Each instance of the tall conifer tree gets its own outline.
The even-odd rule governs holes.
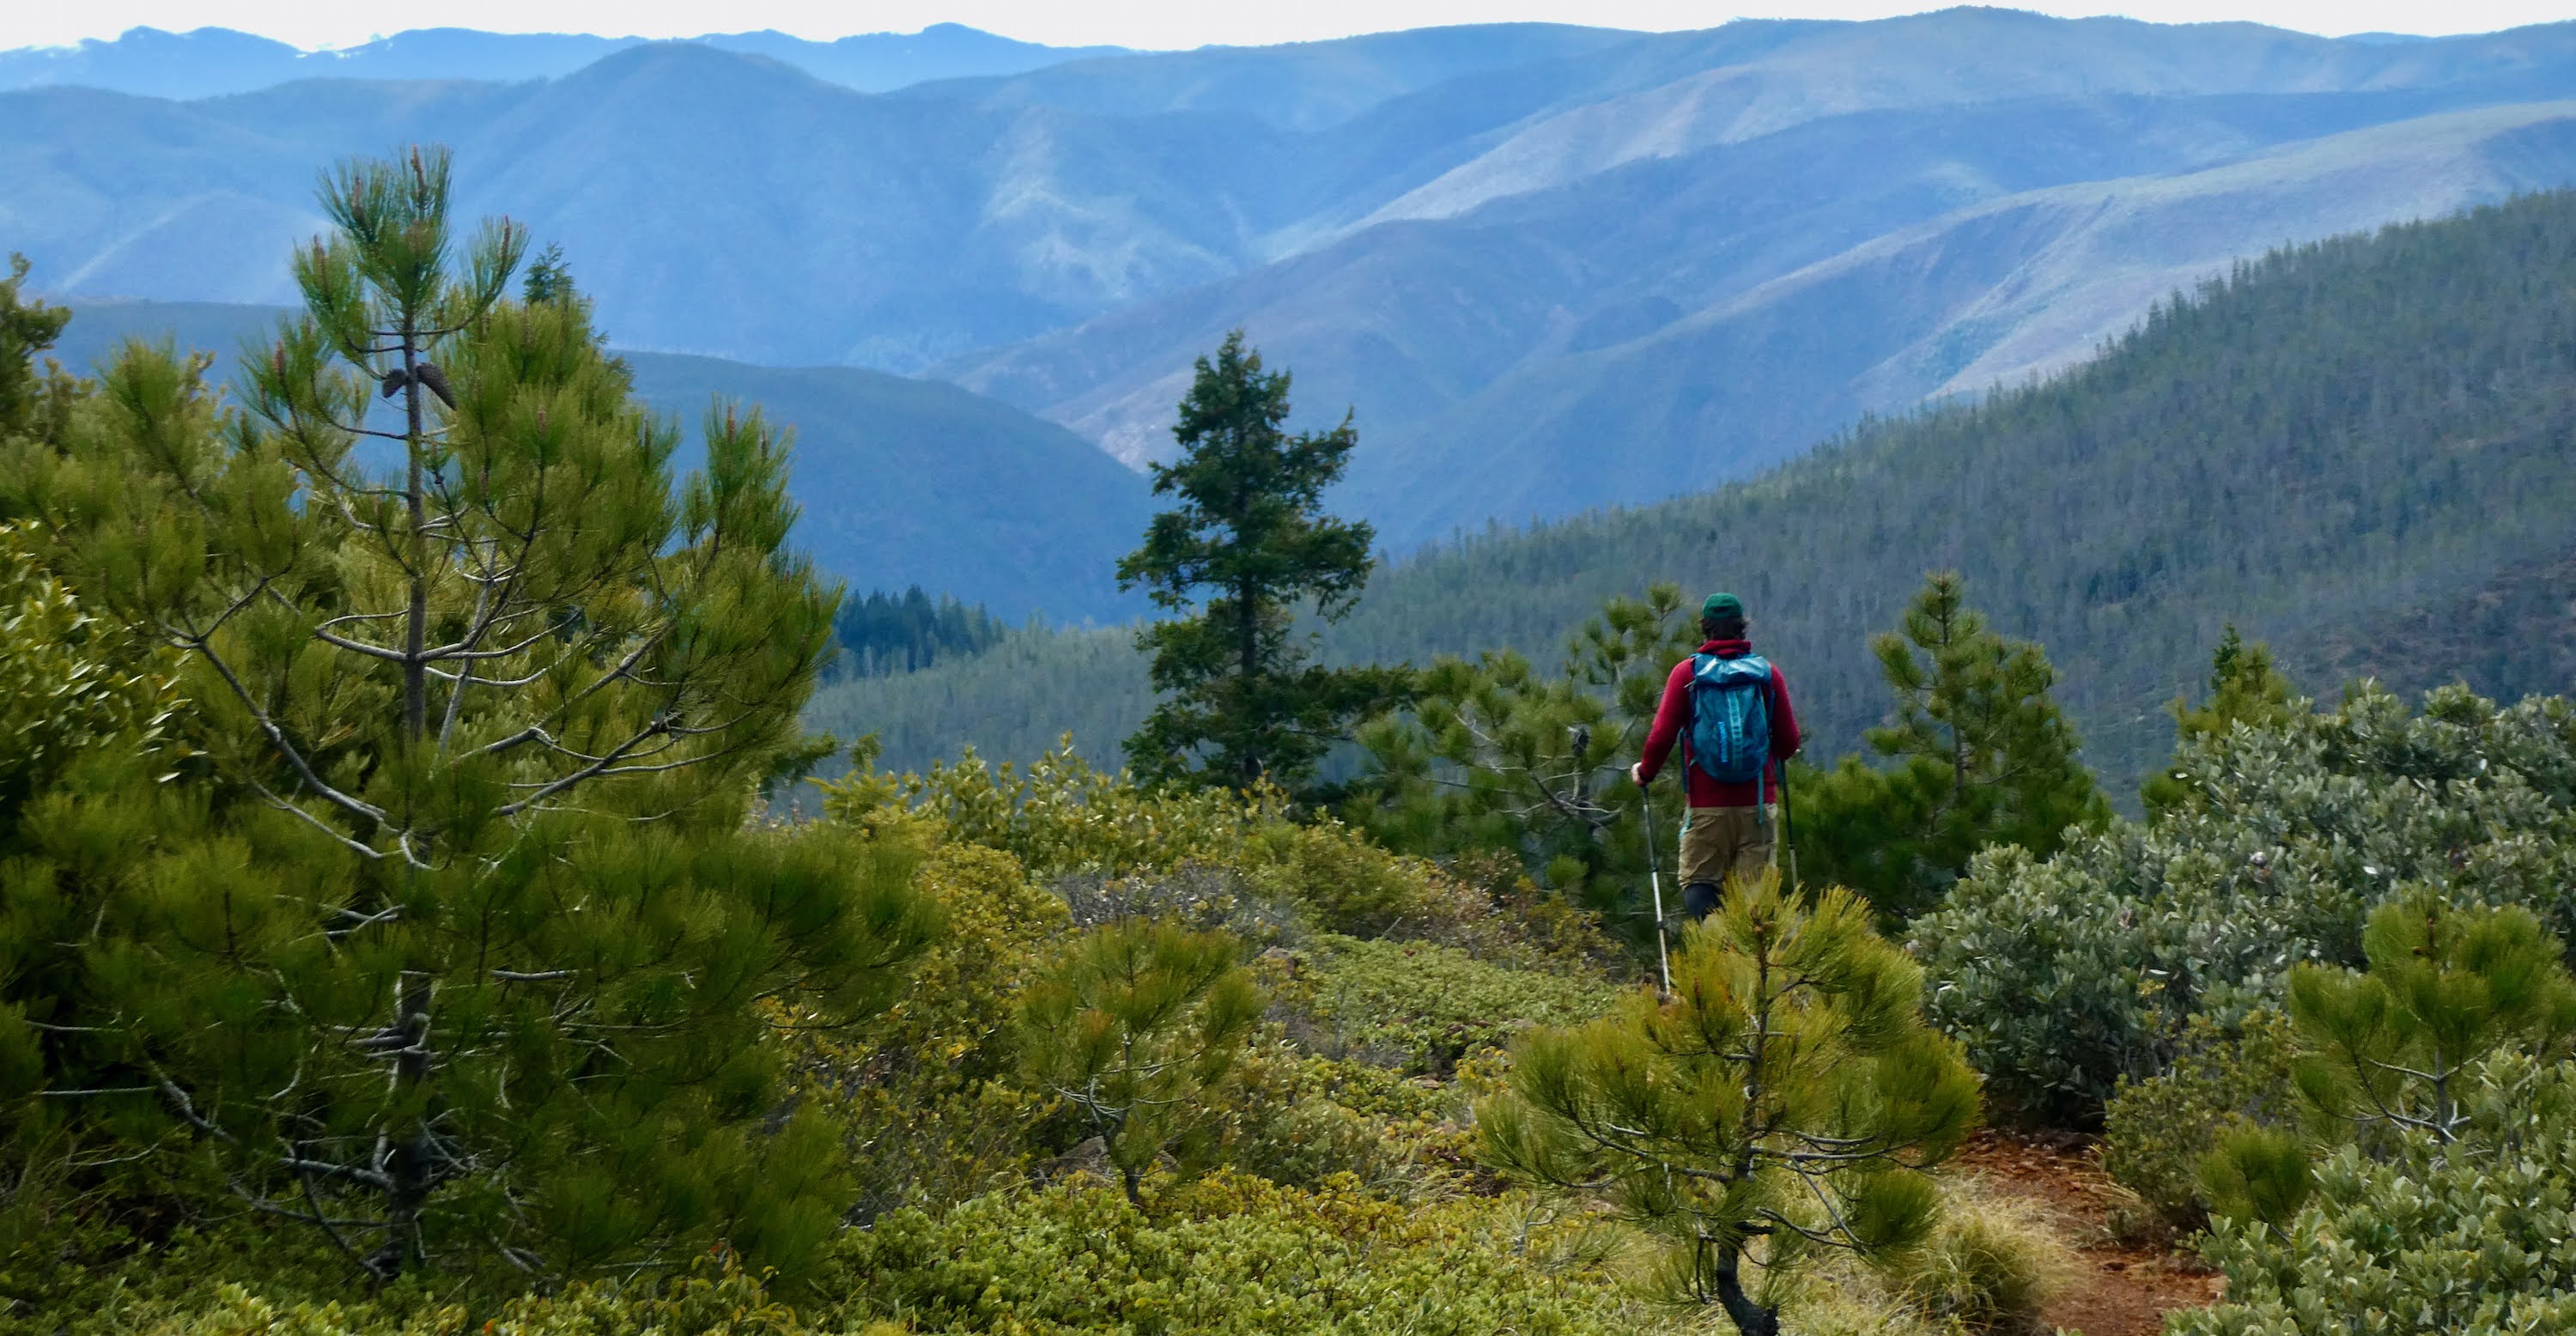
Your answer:
[[[1330,669],[1308,663],[1314,635],[1297,633],[1296,616],[1308,599],[1326,622],[1347,614],[1370,573],[1372,527],[1324,514],[1321,495],[1341,474],[1357,439],[1349,418],[1330,431],[1288,434],[1290,376],[1267,372],[1239,329],[1229,334],[1212,361],[1202,356],[1173,432],[1183,451],[1176,463],[1153,465],[1154,491],[1181,504],[1154,517],[1141,547],[1120,561],[1121,588],[1145,587],[1158,607],[1186,616],[1154,623],[1139,634],[1139,647],[1153,653],[1151,680],[1164,699],[1126,746],[1131,765],[1144,778],[1249,787],[1266,781],[1292,790],[1309,780],[1319,759],[1353,721],[1400,692],[1403,673],[1373,668]]]
[[[23,255],[10,255],[8,276],[0,281],[0,441],[23,435],[49,436],[65,414],[74,383],[49,361],[40,366],[36,356],[50,349],[72,316],[70,310],[23,297],[23,285],[31,266]]]

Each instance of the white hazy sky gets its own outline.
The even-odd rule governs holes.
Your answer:
[[[1539,20],[1656,30],[1707,28],[1737,17],[1877,18],[1937,7],[1889,0],[1301,0],[1288,4],[1211,0],[1130,0],[1089,4],[1047,0],[720,0],[451,0],[432,6],[381,7],[299,0],[6,0],[0,3],[0,49],[105,38],[137,25],[179,30],[211,25],[253,32],[307,47],[346,46],[401,29],[432,26],[663,37],[772,28],[817,40],[955,22],[1022,39],[1064,45],[1104,43],[1152,48],[1275,43],[1444,24]],[[2576,17],[2574,0],[2130,0],[2017,5],[2067,17],[2113,13],[2159,22],[2251,21],[2326,35],[2381,31],[2434,35],[2486,31]]]

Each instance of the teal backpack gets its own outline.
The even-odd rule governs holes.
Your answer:
[[[1716,780],[1727,783],[1754,783],[1757,787],[1757,807],[1766,800],[1760,791],[1770,758],[1772,736],[1769,701],[1772,670],[1766,659],[1750,654],[1730,659],[1704,653],[1693,656],[1691,745],[1692,763]]]

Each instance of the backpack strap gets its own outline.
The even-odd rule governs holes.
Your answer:
[[[1715,656],[1694,652],[1690,659],[1691,675],[1684,689],[1685,711],[1676,745],[1682,759],[1684,828],[1688,829],[1688,780],[1693,760],[1692,735],[1695,727],[1700,675]]]
[[[1767,774],[1772,760],[1766,754],[1755,775],[1756,800],[1753,817],[1758,828],[1767,824]],[[1769,660],[1761,656],[1749,654],[1745,657],[1752,658],[1761,665],[1763,676],[1763,708],[1767,719],[1771,711],[1770,693],[1776,682],[1775,670]]]

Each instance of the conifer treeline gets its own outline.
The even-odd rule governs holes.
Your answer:
[[[898,596],[875,590],[862,599],[846,596],[834,619],[834,636],[842,652],[832,671],[843,677],[870,677],[917,671],[942,661],[977,655],[1000,641],[1010,629],[980,604],[968,605],[947,594],[934,601],[917,583]]]

